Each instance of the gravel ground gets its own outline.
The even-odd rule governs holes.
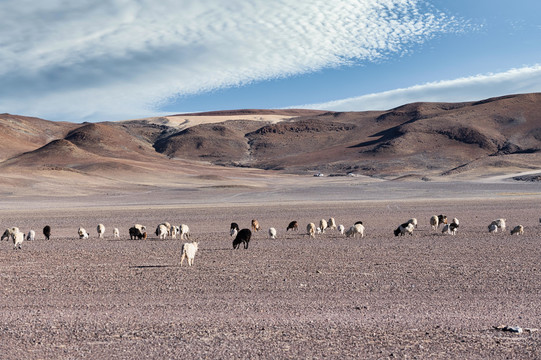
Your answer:
[[[34,242],[24,242],[22,250],[13,250],[11,243],[0,242],[0,358],[5,359],[100,359],[235,358],[310,358],[529,359],[541,359],[541,334],[535,331],[516,334],[495,329],[499,324],[532,329],[541,328],[541,301],[539,201],[478,199],[469,201],[412,201],[294,203],[232,206],[223,205],[192,207],[111,207],[39,210],[0,211],[0,227],[19,226],[22,230],[35,229],[38,235]],[[182,241],[178,239],[157,240],[152,232],[161,221],[190,225],[193,240],[200,241],[194,267],[179,266]],[[361,219],[366,227],[365,238],[347,238],[332,230],[313,239],[303,235],[307,223],[332,216],[346,227]],[[234,250],[228,232],[230,221],[248,227],[252,218],[257,218],[264,229],[254,235],[248,250]],[[456,237],[429,230],[428,217],[442,213],[462,220]],[[526,235],[489,234],[486,227],[493,219],[505,217],[509,228],[522,223]],[[411,217],[419,218],[419,226],[412,236],[394,237],[392,230]],[[151,235],[148,240],[128,240],[127,229],[134,223],[146,224]],[[89,240],[76,239],[77,228],[82,225],[92,234]],[[40,229],[47,223],[53,228],[52,240],[44,241]],[[107,238],[98,240],[95,229],[98,223],[105,223]],[[299,220],[299,233],[284,232],[290,220]],[[267,239],[266,231],[271,225],[278,229],[278,240]],[[112,239],[112,227],[121,228],[121,240]]]

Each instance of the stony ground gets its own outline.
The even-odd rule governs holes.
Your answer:
[[[538,200],[476,200],[464,201],[399,201],[332,203],[288,203],[259,206],[143,207],[109,207],[42,210],[0,211],[0,227],[17,226],[24,230],[37,229],[38,239],[15,252],[7,241],[0,243],[0,354],[2,359],[97,359],[238,358],[307,358],[534,359],[541,358],[541,336],[540,332],[509,333],[494,329],[498,324],[541,329],[541,256]],[[147,225],[151,234],[159,222],[188,223],[200,248],[193,267],[179,266],[182,240],[128,240],[127,229],[135,222]],[[367,227],[364,239],[345,238],[332,230],[312,240],[303,235],[307,223],[332,216],[347,227],[361,219]],[[264,230],[255,234],[248,250],[233,250],[227,230],[232,220],[247,228],[252,218],[258,218]],[[442,213],[462,220],[456,237],[429,230],[428,217]],[[498,217],[507,217],[508,226],[525,225],[525,236],[487,233],[487,223]],[[413,236],[395,238],[391,230],[414,215],[420,223]],[[284,233],[289,220],[299,220],[300,233]],[[89,240],[78,240],[75,235],[80,224],[92,234]],[[52,225],[53,238],[46,242],[39,230],[46,224]],[[97,239],[95,229],[98,223],[106,224],[107,238]],[[279,239],[266,239],[268,226],[277,227]],[[121,228],[121,240],[112,239],[112,227]]]

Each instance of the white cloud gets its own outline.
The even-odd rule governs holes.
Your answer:
[[[440,81],[377,93],[322,103],[296,106],[291,108],[306,108],[336,111],[353,111],[386,110],[412,102],[456,102],[471,101],[512,94],[537,92],[541,92],[541,65],[535,65],[493,74],[485,74],[451,80]]]
[[[421,0],[227,0],[163,0],[159,1],[143,0],[82,1],[44,0],[36,3],[28,0],[5,0],[0,3],[0,13],[7,15],[0,24],[0,83],[0,110],[52,119],[75,120],[107,120],[151,115],[160,103],[177,95],[194,94],[214,89],[245,84],[254,81],[288,76],[360,61],[372,61],[390,53],[401,53],[414,43],[423,41],[441,32],[456,31],[458,22],[428,6]]]

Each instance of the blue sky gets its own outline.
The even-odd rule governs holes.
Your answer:
[[[54,120],[79,121],[119,120],[188,112],[246,108],[273,108],[302,107],[343,111],[382,110],[415,101],[465,101],[522,92],[541,92],[541,3],[537,0],[496,1],[492,0],[347,0],[200,0],[196,2],[185,0],[137,0],[81,1],[44,0],[38,3],[24,0],[5,0],[0,3],[0,14],[12,14],[0,23],[0,111]]]

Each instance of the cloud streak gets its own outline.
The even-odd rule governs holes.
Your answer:
[[[335,111],[353,111],[386,110],[405,104],[415,102],[458,102],[471,101],[512,94],[536,92],[541,92],[541,65],[532,66],[514,69],[504,72],[493,74],[484,74],[456,79],[428,83],[405,88],[370,94],[323,103],[293,106],[299,108],[321,109]]]
[[[5,0],[0,3],[0,13],[8,14],[0,25],[0,81],[4,85],[0,91],[0,107],[5,111],[60,120],[112,120],[153,115],[160,104],[175,97],[264,80],[317,71],[326,68],[376,60],[389,55],[405,52],[413,44],[422,42],[440,33],[461,29],[461,22],[430,7],[421,0],[280,0],[273,1],[215,0],[163,0],[159,2],[147,0],[80,1],[46,0],[37,3],[24,0]]]

